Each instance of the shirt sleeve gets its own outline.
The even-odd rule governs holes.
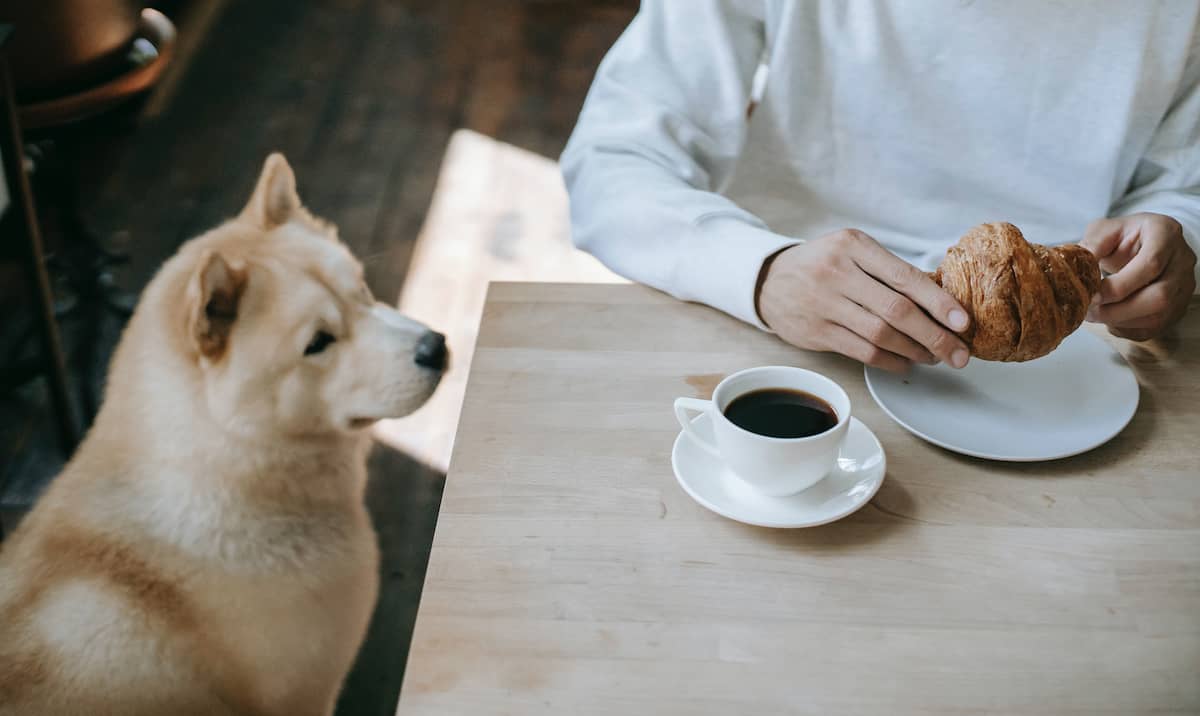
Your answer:
[[[747,111],[753,80],[766,44],[761,4],[753,1],[707,0],[648,0],[601,64],[560,164],[570,197],[573,240],[619,274],[664,291],[680,299],[704,303],[763,328],[755,307],[755,287],[765,258],[797,241],[771,232],[762,221],[718,193],[731,175],[745,138]]]
[[[1115,203],[1109,216],[1119,216],[1142,212],[1158,213],[1172,217],[1182,225],[1185,239],[1195,253],[1200,256],[1200,26],[1194,34],[1191,50],[1181,77],[1180,89],[1142,156],[1126,194]],[[1200,264],[1196,268],[1197,281],[1200,285]]]

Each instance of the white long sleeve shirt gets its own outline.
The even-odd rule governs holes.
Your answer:
[[[1148,211],[1177,218],[1195,250],[1200,230],[1200,0],[1151,0],[1055,2],[1044,0],[644,0],[641,10],[601,64],[561,163],[570,195],[574,241],[618,273],[686,300],[700,301],[761,327],[754,305],[755,286],[764,259],[785,246],[842,228],[863,229],[901,257],[929,271],[969,227],[987,221],[1012,221],[1034,243],[1078,242],[1091,219]],[[752,92],[759,102],[747,118]]]

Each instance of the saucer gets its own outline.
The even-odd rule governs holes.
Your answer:
[[[851,417],[849,429],[833,471],[818,483],[799,493],[784,497],[774,497],[762,494],[741,480],[720,461],[681,432],[675,442],[672,454],[672,465],[677,479],[683,490],[704,507],[724,517],[752,525],[775,528],[811,527],[829,523],[850,515],[868,502],[880,488],[886,472],[886,459],[882,447],[872,431],[856,418]],[[692,424],[703,435],[711,435],[712,427],[708,415],[699,415]]]

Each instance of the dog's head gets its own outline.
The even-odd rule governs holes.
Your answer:
[[[187,353],[196,366],[208,411],[222,424],[241,433],[261,434],[264,430],[295,435],[312,435],[362,429],[378,419],[408,415],[428,399],[440,380],[448,356],[442,336],[374,299],[364,281],[362,267],[338,239],[335,228],[314,217],[300,204],[291,167],[280,154],[268,157],[253,194],[241,215],[194,241],[184,250],[188,275],[177,315]]]

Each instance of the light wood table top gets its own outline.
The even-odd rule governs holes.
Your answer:
[[[1200,713],[1200,304],[1196,303],[1175,337],[1143,347],[1117,340],[1143,387],[1138,413],[1120,436],[1090,453],[1057,462],[1017,465],[965,458],[923,443],[887,418],[867,394],[860,365],[837,357],[803,352],[704,307],[683,304],[641,286],[492,284],[483,318],[402,691],[399,714],[1121,714]],[[706,396],[724,374],[762,364],[793,364],[818,370],[840,382],[851,396],[854,413],[878,435],[888,454],[888,479],[869,505],[841,522],[813,529],[773,530],[746,526],[709,513],[677,487],[669,456],[678,428],[670,405],[680,395]]]

